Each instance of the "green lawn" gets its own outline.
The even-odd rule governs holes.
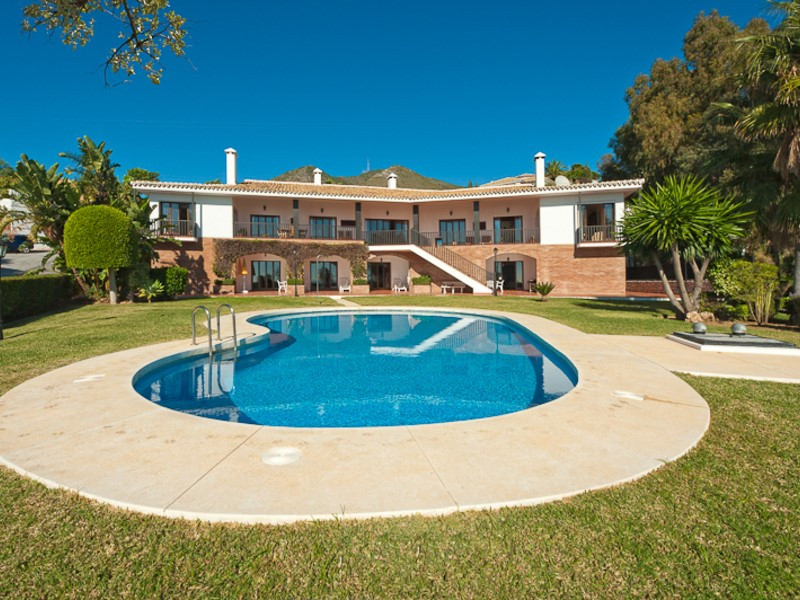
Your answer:
[[[52,490],[0,468],[0,597],[373,597],[506,597],[647,596],[796,597],[800,586],[800,386],[685,377],[711,405],[712,421],[708,434],[689,455],[634,483],[538,507],[460,514],[447,517],[305,523],[282,527],[213,525],[162,519],[123,512],[59,491]],[[92,355],[189,334],[189,310],[196,301],[163,304],[84,307],[9,326],[0,348],[0,394],[20,381],[48,369]],[[560,321],[588,328],[603,308],[578,301],[554,301],[543,306],[535,303],[536,314],[560,313]],[[317,303],[316,299],[235,298],[237,310]],[[650,318],[619,310],[618,325],[630,334]],[[499,301],[520,311],[524,301],[510,298]],[[480,305],[467,297],[446,300],[468,306]],[[614,319],[605,315],[602,329],[614,329]]]
[[[457,307],[488,309],[532,314],[556,321],[588,333],[622,335],[666,335],[675,331],[691,331],[691,325],[677,320],[667,301],[638,301],[556,298],[543,302],[533,296],[502,296],[494,297],[465,295],[446,295],[418,296],[402,295],[358,297],[351,299],[360,305],[407,305]],[[790,342],[800,346],[800,329],[787,327],[759,327],[748,324],[748,329],[751,333]],[[730,325],[709,325],[709,332],[730,332]]]

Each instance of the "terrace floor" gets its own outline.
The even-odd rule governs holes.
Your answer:
[[[229,423],[196,417],[162,408],[138,396],[130,383],[135,372],[156,359],[178,353],[203,351],[185,341],[153,345],[85,360],[31,379],[0,397],[0,462],[49,486],[65,488],[113,505],[145,513],[214,521],[281,523],[307,519],[350,518],[412,514],[443,514],[465,509],[535,504],[633,480],[684,454],[700,440],[709,425],[709,410],[705,401],[687,384],[661,366],[607,340],[538,317],[502,313],[535,332],[569,357],[581,373],[578,387],[560,399],[532,409],[489,419],[407,427],[341,429],[297,429]],[[265,464],[263,457],[269,450],[287,446],[300,450],[301,460],[281,467]],[[241,319],[239,330],[247,336],[264,332]],[[625,396],[621,391],[641,395],[643,400]]]

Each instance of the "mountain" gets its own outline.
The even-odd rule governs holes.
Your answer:
[[[323,183],[330,183],[344,185],[387,187],[387,178],[390,172],[394,172],[398,176],[397,183],[398,188],[415,189],[454,189],[458,186],[432,178],[426,177],[401,165],[396,165],[385,169],[371,170],[355,176],[335,176],[328,174],[323,171],[322,178]],[[283,173],[273,179],[277,181],[288,181],[313,183],[313,172],[315,168],[312,164]]]

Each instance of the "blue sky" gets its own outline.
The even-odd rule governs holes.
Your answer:
[[[766,3],[759,0],[686,0],[535,2],[405,2],[217,0],[171,0],[172,7],[189,19],[188,61],[166,55],[163,83],[155,87],[144,76],[117,87],[105,87],[100,64],[112,41],[106,36],[75,52],[41,32],[29,37],[20,33],[20,12],[25,0],[4,0],[0,5],[0,50],[5,68],[0,156],[13,165],[23,152],[49,166],[83,134],[106,141],[123,169],[136,166],[161,172],[163,180],[202,181],[224,177],[224,149],[231,146],[239,151],[239,178],[268,178],[301,165],[314,164],[335,175],[352,175],[364,171],[368,158],[373,169],[402,164],[424,174],[462,185],[532,171],[532,157],[538,150],[565,163],[597,163],[614,131],[628,116],[622,95],[638,73],[647,72],[654,59],[680,55],[683,36],[699,12],[717,9],[741,26],[754,16],[766,16]]]

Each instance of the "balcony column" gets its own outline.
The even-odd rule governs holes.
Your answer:
[[[411,242],[415,244],[419,244],[419,205],[412,205],[412,231],[414,232],[412,235]]]
[[[293,203],[293,226],[294,238],[299,238],[300,234],[299,221],[299,213],[300,215],[299,206],[299,200],[294,198]]]
[[[481,244],[480,219],[480,201],[473,201],[473,218],[474,244]]]
[[[362,240],[362,204],[359,202],[355,202],[355,240]]]

